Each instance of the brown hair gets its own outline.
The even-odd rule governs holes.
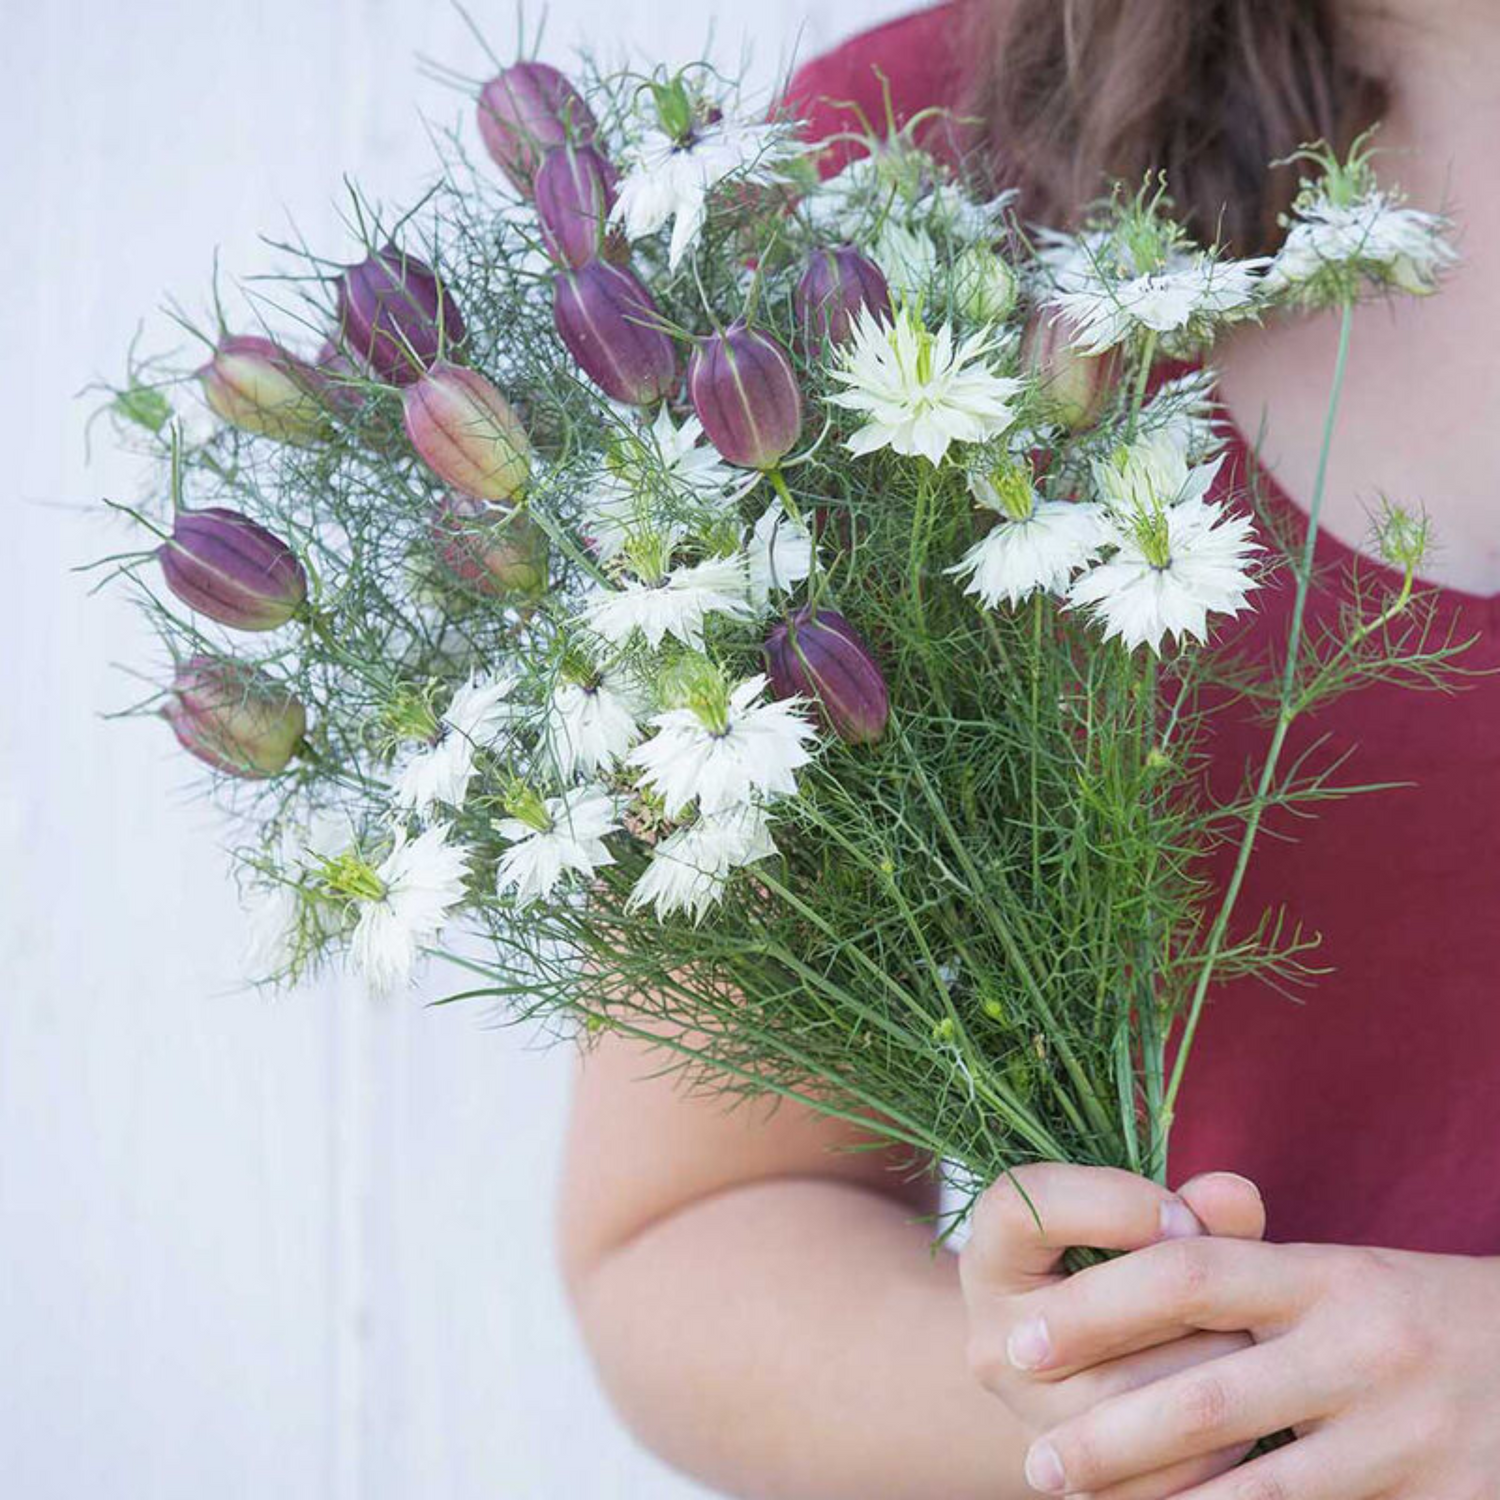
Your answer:
[[[980,64],[972,112],[987,122],[1000,176],[1022,188],[1027,216],[1066,225],[1113,181],[1139,183],[1147,172],[1162,171],[1183,222],[1197,235],[1243,254],[1267,251],[1280,240],[1277,218],[1295,190],[1296,173],[1285,167],[1267,174],[1268,163],[1320,139],[1342,149],[1378,118],[1386,102],[1383,86],[1359,66],[1333,0],[976,0]]]

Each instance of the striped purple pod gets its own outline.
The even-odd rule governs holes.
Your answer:
[[[592,146],[576,146],[570,143],[546,152],[534,177],[534,202],[544,243],[555,263],[577,269],[604,253],[610,212],[614,204],[617,174],[607,159]]]
[[[488,153],[520,192],[529,194],[544,152],[568,143],[591,144],[597,133],[596,119],[572,83],[557,69],[541,62],[522,62],[508,67],[482,87],[477,102],[478,128]]]
[[[597,259],[582,266],[560,272],[554,283],[554,320],[559,334],[578,366],[613,399],[629,405],[647,405],[671,394],[678,382],[678,350],[650,293],[631,271]]]
[[[872,744],[882,737],[889,719],[889,691],[873,653],[848,621],[837,611],[802,609],[771,631],[764,648],[772,694],[778,699],[799,696],[812,701],[829,727],[847,743]]]
[[[463,341],[466,331],[462,313],[434,270],[423,261],[389,245],[347,269],[338,280],[336,296],[339,336],[348,353],[376,379],[388,384],[407,385]]]
[[[741,467],[765,470],[774,468],[799,439],[803,418],[803,403],[799,385],[786,349],[773,337],[737,321],[725,330],[699,339],[689,366],[688,385],[693,407],[710,441],[727,461]]]
[[[307,722],[305,707],[293,694],[256,667],[223,658],[199,654],[177,665],[169,698],[161,712],[184,749],[217,770],[242,779],[264,779],[283,772],[305,737]]]
[[[241,513],[227,508],[214,507],[178,513],[171,534],[155,551],[166,583],[173,594],[192,609],[234,629],[257,632],[275,629],[293,619],[307,601],[307,578],[302,565],[286,542]]]

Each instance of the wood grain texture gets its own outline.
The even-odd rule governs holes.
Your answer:
[[[347,247],[335,205],[345,171],[390,204],[415,194],[432,170],[422,115],[445,123],[465,113],[462,99],[421,76],[418,53],[478,75],[487,64],[447,0],[45,1],[7,9],[8,76],[0,101],[0,438],[5,595],[0,657],[0,1490],[19,1499],[404,1500],[701,1495],[636,1448],[597,1395],[551,1265],[550,1203],[571,1062],[464,1009],[426,1010],[418,994],[377,1005],[345,982],[269,999],[238,986],[243,923],[198,778],[161,725],[102,721],[142,691],[122,667],[159,674],[160,652],[121,596],[90,598],[75,565],[122,546],[127,532],[101,517],[99,496],[136,497],[144,477],[99,439],[86,466],[80,388],[98,374],[117,376],[139,322],[147,350],[181,343],[160,309],[168,292],[202,316],[216,249],[232,309],[235,281],[265,264],[257,235],[298,231],[334,254]],[[902,8],[885,0],[758,0],[706,9],[677,0],[552,0],[544,54],[564,62],[575,39],[637,63],[665,40],[685,60],[717,24],[720,57],[754,42],[753,74],[768,82],[794,42],[805,53]],[[514,46],[511,8],[474,4],[474,15],[503,54]]]

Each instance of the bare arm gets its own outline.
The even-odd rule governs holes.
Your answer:
[[[582,1064],[565,1172],[561,1232],[565,1270],[581,1322],[608,1391],[639,1437],[668,1461],[738,1496],[831,1500],[931,1496],[1001,1500],[1030,1493],[1021,1476],[1028,1436],[1002,1402],[975,1382],[966,1358],[968,1327],[955,1256],[930,1250],[931,1230],[915,1220],[933,1207],[931,1184],[904,1181],[891,1154],[835,1152],[854,1139],[853,1129],[798,1108],[749,1105],[727,1113],[722,1100],[694,1097],[653,1073],[662,1061],[634,1043],[607,1038]]]
[[[1081,1167],[1029,1166],[984,1194],[962,1262],[931,1250],[929,1229],[916,1221],[933,1207],[931,1183],[912,1179],[892,1154],[837,1152],[856,1140],[851,1128],[793,1107],[726,1110],[721,1100],[688,1095],[660,1076],[661,1056],[613,1037],[585,1060],[579,1083],[563,1188],[561,1243],[571,1293],[606,1387],[639,1436],[666,1459],[734,1495],[760,1500],[891,1500],[942,1495],[948,1500],[1015,1500],[1035,1493],[1023,1475],[1032,1439],[1098,1404],[1246,1346],[1246,1334],[1169,1328],[1139,1350],[1069,1365],[1037,1359],[1033,1332],[1037,1309],[1063,1283],[1062,1252],[1075,1243],[1129,1251],[1197,1232],[1256,1239],[1264,1230],[1264,1212],[1253,1186],[1236,1177],[1208,1173],[1173,1193],[1128,1173]],[[1231,1447],[1171,1465],[1129,1489],[1130,1500],[1164,1500],[1231,1466],[1244,1450]]]

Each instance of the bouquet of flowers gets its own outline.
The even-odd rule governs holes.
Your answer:
[[[1332,794],[1331,767],[1284,753],[1289,727],[1323,700],[1372,680],[1439,683],[1457,650],[1416,587],[1427,523],[1395,505],[1375,518],[1381,576],[1351,573],[1336,627],[1307,616],[1323,478],[1301,529],[1227,483],[1207,352],[1221,328],[1284,308],[1343,307],[1324,451],[1333,431],[1354,303],[1368,294],[1432,292],[1452,258],[1446,222],[1377,187],[1367,141],[1345,156],[1310,148],[1280,253],[1245,261],[1188,239],[1159,183],[1123,184],[1069,234],[1028,225],[973,167],[924,150],[926,118],[835,143],[849,163],[829,177],[797,119],[754,111],[711,69],[609,76],[520,61],[479,92],[480,161],[453,136],[434,192],[395,220],[356,198],[353,265],[294,248],[272,323],[309,328],[307,357],[262,332],[208,331],[201,369],[138,364],[112,398],[113,412],[159,462],[155,499],[127,510],[151,546],[110,560],[161,627],[171,676],[145,703],[217,777],[258,934],[256,977],[287,982],[345,954],[379,990],[404,986],[424,953],[463,971],[456,998],[490,998],[582,1041],[609,1031],[643,1039],[713,1090],[799,1099],[943,1164],[969,1192],[1027,1159],[1118,1165],[1160,1177],[1193,1035],[1214,982],[1249,973],[1304,978],[1308,943],[1287,915],[1235,910],[1265,814]],[[1238,789],[1210,788],[1202,743],[1215,715],[1248,708],[1266,716],[1267,751]],[[1269,649],[1241,624],[1272,579],[1295,594],[1288,633]]]

